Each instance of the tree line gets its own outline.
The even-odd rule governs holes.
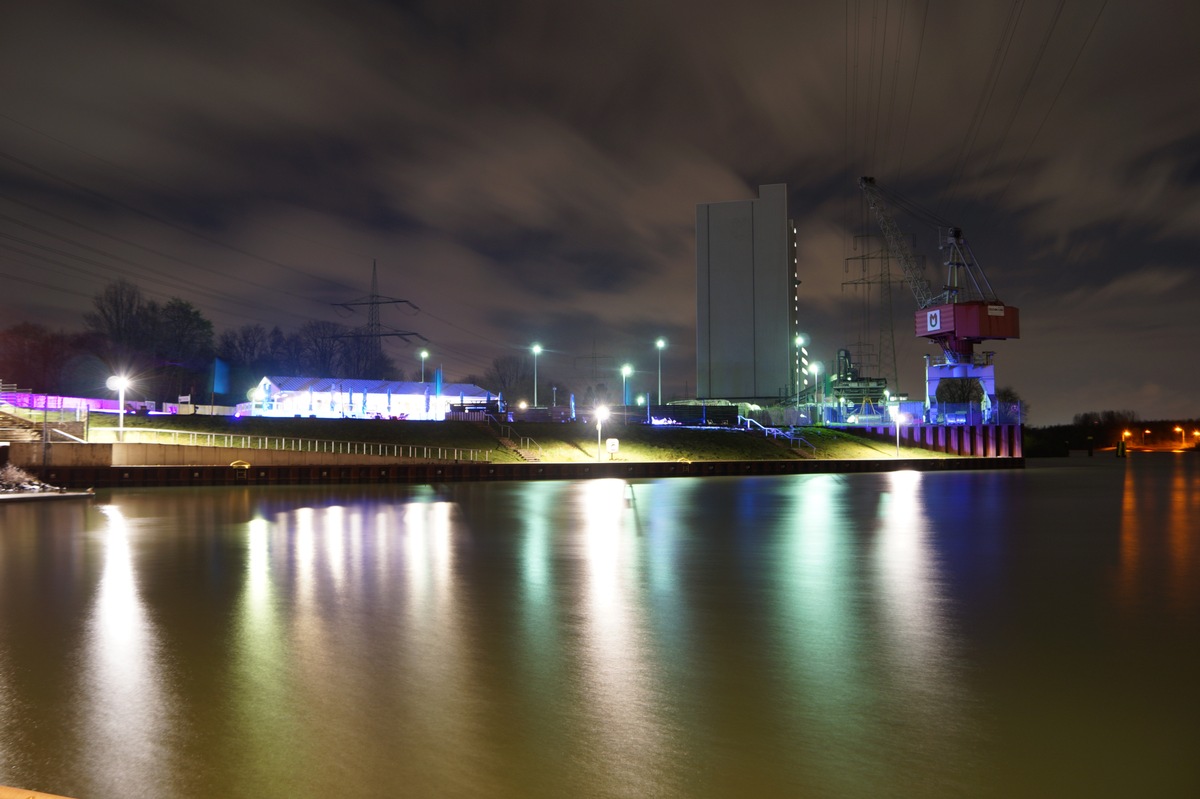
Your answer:
[[[357,328],[330,321],[308,321],[292,332],[252,322],[217,334],[213,325],[195,305],[175,296],[161,304],[145,297],[139,287],[124,279],[109,284],[92,299],[91,310],[82,316],[83,329],[73,332],[52,330],[38,323],[21,322],[0,331],[0,382],[36,393],[70,396],[106,396],[106,378],[117,373],[133,379],[136,397],[170,403],[189,395],[196,404],[234,404],[246,400],[246,392],[264,375],[331,377],[385,380],[420,380],[421,368],[401,369],[382,350],[378,341]],[[453,381],[475,384],[511,400],[533,397],[532,361],[529,357],[506,356],[495,359],[483,374],[469,374]],[[567,402],[571,389],[542,371],[538,381],[539,400],[552,398],[556,388],[561,405]],[[605,385],[588,388],[586,403],[609,400]]]
[[[56,331],[34,322],[21,322],[0,331],[0,381],[32,392],[73,396],[96,396],[105,392],[105,379],[119,373],[135,380],[138,396],[159,401],[176,401],[179,396],[190,395],[196,403],[234,403],[245,399],[244,392],[264,375],[304,375],[389,380],[402,380],[406,377],[382,351],[377,341],[346,325],[325,321],[309,321],[293,332],[252,322],[217,334],[211,321],[191,303],[175,296],[161,304],[145,297],[138,286],[124,279],[108,284],[93,300],[91,310],[83,315],[81,331]]]

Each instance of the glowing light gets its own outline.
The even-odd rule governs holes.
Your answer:
[[[531,348],[533,356],[533,380],[534,384],[533,399],[533,404],[535,408],[538,405],[537,398],[537,357],[542,351],[542,346],[538,343],[534,343]]]
[[[87,647],[82,663],[88,701],[84,714],[89,728],[83,738],[89,751],[83,755],[92,763],[94,783],[105,794],[170,795],[165,768],[151,756],[169,730],[172,716],[169,696],[163,684],[157,636],[138,589],[127,520],[116,505],[100,507],[108,523],[103,540],[103,568],[88,625]]]
[[[606,406],[600,406],[595,409],[595,416],[597,424],[597,461],[602,460],[602,445],[601,434],[603,421],[609,418],[610,412]]]
[[[658,404],[662,405],[662,352],[666,345],[666,340],[660,337],[656,340],[655,345],[658,351]]]
[[[115,375],[109,377],[106,381],[106,385],[109,390],[118,392],[119,415],[118,434],[118,441],[123,442],[124,438],[125,392],[127,388],[131,386],[131,382],[126,376],[120,375]]]

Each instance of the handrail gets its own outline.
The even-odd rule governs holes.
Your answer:
[[[754,419],[747,417],[743,417],[739,415],[738,420],[739,424],[744,422],[747,430],[751,430],[752,426],[756,426],[767,436],[775,438],[784,438],[799,448],[800,442],[807,446],[812,450],[814,457],[816,454],[816,446],[801,436],[794,433],[794,431],[771,427],[766,427]]]
[[[86,440],[77,437],[71,434],[56,428],[51,428],[51,432],[58,434],[77,443],[86,444]]]
[[[525,449],[536,448],[539,454],[544,454],[544,451],[541,445],[533,439],[527,436],[521,436],[519,440],[521,449]]]
[[[229,433],[211,433],[138,427],[124,429],[124,443],[163,443],[187,446],[202,446],[358,455],[416,459],[491,462],[491,451],[467,448],[343,441]],[[93,429],[89,437],[115,440],[119,430],[111,428]],[[147,438],[148,433],[153,441],[137,440]],[[169,439],[165,442],[158,439],[163,436]]]

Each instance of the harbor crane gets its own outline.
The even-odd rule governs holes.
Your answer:
[[[905,282],[911,287],[918,306],[914,319],[915,336],[930,340],[941,349],[941,357],[926,356],[926,410],[930,408],[941,379],[954,378],[978,379],[983,389],[985,406],[993,406],[996,401],[993,353],[975,353],[975,345],[984,341],[1019,338],[1019,308],[1003,303],[997,296],[960,228],[950,227],[940,240],[946,269],[945,283],[936,290],[924,273],[923,266],[893,217],[891,206],[912,207],[911,203],[882,189],[872,177],[860,177],[859,184],[884,238],[888,252],[900,262]]]

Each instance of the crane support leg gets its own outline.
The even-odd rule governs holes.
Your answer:
[[[938,403],[936,398],[939,384],[943,379],[962,378],[978,380],[982,389],[982,409],[986,417],[996,405],[995,366],[991,364],[982,365],[961,363],[955,364],[944,363],[931,364],[927,356],[926,361],[926,389],[925,406],[928,423],[938,423],[942,420],[936,419]]]

